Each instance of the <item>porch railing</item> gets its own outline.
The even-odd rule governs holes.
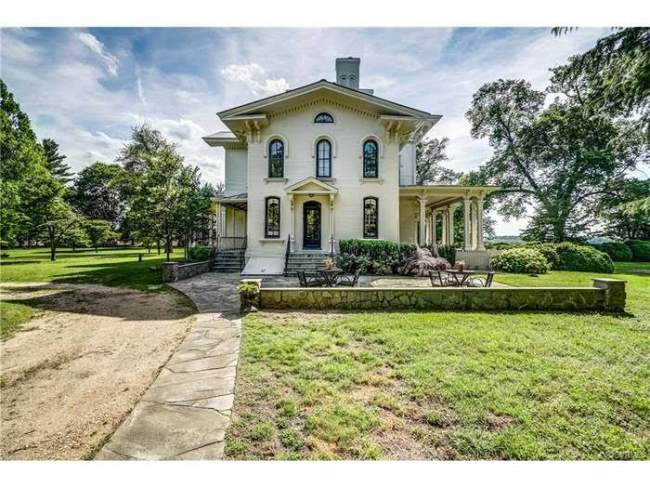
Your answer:
[[[219,250],[225,250],[246,249],[246,237],[237,237],[221,236],[217,236],[216,241],[216,248]]]

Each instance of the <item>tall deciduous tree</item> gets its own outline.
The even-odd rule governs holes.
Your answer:
[[[73,207],[89,219],[110,221],[114,229],[118,228],[124,217],[126,209],[126,203],[121,189],[125,183],[124,170],[117,164],[109,164],[101,162],[95,162],[78,173],[72,188],[70,198]]]
[[[69,182],[72,178],[72,173],[69,165],[65,162],[66,156],[59,153],[59,145],[52,139],[46,139],[48,138],[42,140],[41,146],[42,146],[46,161],[46,165],[50,173],[62,183],[65,184]]]
[[[610,185],[608,193],[603,196],[599,203],[599,216],[604,220],[604,234],[615,239],[641,239],[650,240],[650,179],[642,180],[634,179],[622,179],[615,181]]]
[[[441,166],[440,163],[447,160],[446,148],[449,141],[448,138],[437,139],[435,138],[419,142],[416,147],[416,184],[423,185],[438,183],[450,184],[455,182],[463,174]]]
[[[473,137],[487,138],[494,151],[493,156],[481,168],[488,182],[503,186],[500,209],[507,216],[522,216],[527,206],[532,205],[534,213],[526,234],[529,238],[559,241],[579,237],[594,222],[595,210],[599,196],[605,194],[611,181],[622,176],[648,155],[639,132],[625,123],[616,121],[604,114],[592,114],[570,100],[563,102],[557,101],[544,110],[545,93],[532,89],[529,83],[523,80],[500,80],[483,85],[474,95],[471,109],[466,114],[471,124]]]

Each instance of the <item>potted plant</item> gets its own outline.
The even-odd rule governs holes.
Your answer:
[[[240,295],[240,309],[242,313],[246,313],[255,309],[259,299],[259,283],[252,281],[241,281],[237,287],[237,290]]]
[[[334,268],[336,264],[334,260],[328,257],[323,261],[323,265],[324,269],[329,271],[330,270],[334,269]]]
[[[457,261],[456,262],[456,266],[457,270],[462,272],[465,268],[465,262],[461,260]]]

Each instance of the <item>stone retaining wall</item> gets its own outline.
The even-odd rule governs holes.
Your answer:
[[[617,312],[623,312],[625,305],[625,282],[618,280],[594,279],[594,287],[554,288],[549,287],[503,288],[309,288],[261,288],[258,302],[261,309],[367,310],[543,310],[555,310],[578,311],[599,310]]]
[[[162,274],[162,282],[173,282],[189,278],[210,271],[212,266],[211,261],[205,261],[201,262],[188,263],[168,262],[163,263]]]

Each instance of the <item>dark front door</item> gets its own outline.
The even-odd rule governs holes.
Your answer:
[[[305,203],[303,206],[303,233],[304,231],[303,246],[304,249],[321,249],[321,204],[317,202],[311,201]]]

